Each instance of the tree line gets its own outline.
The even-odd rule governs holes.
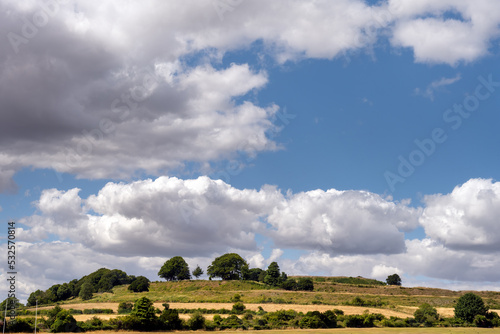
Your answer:
[[[53,285],[45,291],[39,290],[31,293],[27,301],[27,306],[34,306],[38,301],[38,305],[54,303],[72,298],[80,297],[83,301],[91,299],[95,293],[112,292],[113,287],[120,285],[128,284],[128,290],[135,292],[149,291],[150,280],[144,276],[129,275],[122,270],[101,268],[96,271],[79,279],[75,279],[67,283]],[[231,280],[247,280],[261,282],[271,286],[291,290],[299,290],[312,291],[314,287],[313,281],[309,278],[301,278],[297,279],[289,278],[285,272],[281,272],[277,262],[272,262],[266,270],[258,268],[250,268],[247,262],[239,255],[235,253],[228,253],[214,259],[208,267],[206,272],[210,280],[214,279]],[[205,273],[198,265],[191,273],[187,262],[180,256],[174,256],[165,262],[158,272],[158,276],[168,281],[190,280],[193,276],[198,278]]]
[[[210,280],[217,278],[224,280],[245,280],[261,282],[274,287],[282,288],[288,290],[298,290],[311,291],[315,288],[312,279],[303,277],[297,280],[288,277],[286,273],[281,271],[277,262],[271,262],[266,271],[260,268],[250,268],[247,262],[239,255],[235,253],[228,253],[214,259],[207,269],[207,274]],[[180,256],[175,256],[165,262],[158,273],[158,275],[168,281],[178,281],[191,279],[191,274],[187,262]],[[191,273],[197,278],[203,274],[203,270],[199,266]]]

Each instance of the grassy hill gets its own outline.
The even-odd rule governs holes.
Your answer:
[[[245,303],[299,304],[304,305],[339,305],[370,306],[386,308],[394,308],[402,306],[418,306],[425,302],[437,307],[454,307],[455,302],[466,291],[455,291],[442,289],[418,287],[412,288],[382,285],[379,281],[357,277],[353,278],[341,277],[313,277],[315,287],[313,292],[295,291],[286,291],[281,289],[273,288],[262,283],[250,281],[217,281],[197,280],[173,282],[152,282],[149,292],[137,293],[130,292],[125,285],[114,287],[113,293],[106,293],[96,294],[88,303],[117,303],[125,301],[132,302],[140,297],[145,296],[155,302],[196,303],[232,303],[236,294],[241,295],[241,300]],[[481,296],[487,305],[493,309],[500,309],[500,292],[480,291],[475,293]],[[80,298],[73,298],[61,304],[83,303]]]

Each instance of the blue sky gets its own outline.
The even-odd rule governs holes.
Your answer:
[[[0,220],[18,223],[20,294],[25,299],[29,292],[80,277],[103,266],[157,279],[156,273],[167,258],[181,254],[191,266],[207,266],[214,257],[229,251],[241,253],[252,266],[264,268],[275,259],[284,271],[293,274],[366,276],[384,280],[390,273],[399,272],[405,284],[457,288],[498,289],[498,263],[500,232],[496,219],[500,210],[498,106],[500,101],[499,28],[500,7],[487,1],[364,1],[261,3],[216,1],[190,6],[182,2],[129,4],[72,1],[20,2],[0,1],[4,13],[0,29],[6,41],[0,51],[3,110],[0,114]]]

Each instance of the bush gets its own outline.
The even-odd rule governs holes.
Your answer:
[[[466,293],[458,299],[457,303],[455,307],[455,317],[459,318],[469,323],[473,322],[475,317],[478,315],[486,316],[488,310],[483,301],[481,297],[472,293]]]
[[[221,325],[221,329],[231,328],[233,329],[240,328],[244,328],[243,323],[243,321],[233,314],[226,318],[222,320]]]
[[[428,327],[429,327],[433,326],[436,321],[437,321],[439,316],[438,315],[437,310],[429,304],[428,303],[424,303],[414,312],[414,316],[416,321]]]
[[[168,304],[164,303],[166,304],[163,304],[164,308],[159,318],[160,323],[161,323],[163,328],[169,330],[177,330],[182,329],[182,320],[180,319],[178,311],[174,309],[170,309]]]
[[[193,313],[187,322],[188,327],[192,330],[204,329],[205,327],[205,319],[201,313],[197,312],[195,313]]]
[[[85,309],[83,310],[83,314],[112,314],[113,312],[113,310],[111,309],[100,309],[94,308],[92,309]]]
[[[243,314],[246,308],[244,304],[242,302],[238,302],[233,305],[231,313],[234,314]]]
[[[291,291],[297,290],[297,284],[296,280],[292,278],[288,278],[288,279],[284,281],[281,285],[281,288],[286,290]]]
[[[121,302],[118,307],[118,314],[127,314],[131,312],[133,308],[133,304],[128,302]]]
[[[135,292],[145,292],[149,291],[150,282],[149,279],[143,276],[139,276],[128,286],[128,290]]]
[[[482,327],[487,328],[492,327],[492,322],[483,315],[476,315],[473,321],[474,326],[478,327]]]
[[[297,284],[297,290],[306,291],[313,291],[314,289],[314,284],[312,280],[313,279],[303,277],[301,278],[299,278]]]
[[[9,332],[19,332],[32,333],[34,329],[34,325],[29,320],[21,318],[16,318],[15,321],[11,321],[7,322],[6,330]]]

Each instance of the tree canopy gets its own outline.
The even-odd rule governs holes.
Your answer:
[[[242,257],[235,253],[228,253],[216,258],[208,268],[207,273],[210,278],[218,277],[224,280],[238,280],[243,278],[242,272],[244,268],[248,267],[247,263]]]
[[[388,285],[394,285],[401,286],[402,284],[402,282],[400,276],[397,274],[392,274],[387,277],[386,281]]]
[[[458,299],[454,312],[456,318],[459,318],[470,323],[472,323],[477,315],[486,316],[488,309],[485,305],[481,297],[473,293],[466,293]]]
[[[149,291],[150,282],[149,279],[144,276],[139,276],[129,285],[128,290],[135,292],[144,292]]]
[[[194,277],[198,278],[205,273],[203,271],[198,265],[192,273]]]
[[[158,273],[158,275],[168,281],[173,281],[191,279],[191,276],[188,265],[184,259],[180,256],[176,256],[166,261]]]

